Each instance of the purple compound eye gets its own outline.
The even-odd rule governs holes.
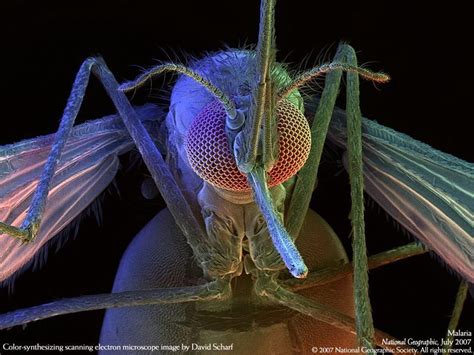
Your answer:
[[[188,160],[194,171],[205,181],[220,188],[233,191],[250,191],[246,176],[238,170],[232,151],[229,146],[225,130],[226,113],[224,108],[216,99],[204,107],[194,120],[188,132],[185,143]],[[281,100],[277,108],[277,125],[279,137],[279,158],[273,168],[268,174],[268,184],[270,188],[284,182],[293,176],[302,168],[308,157],[311,144],[310,128],[304,115],[289,100]]]

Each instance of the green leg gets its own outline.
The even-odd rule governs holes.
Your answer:
[[[347,102],[346,109],[348,124],[348,155],[352,205],[351,214],[353,242],[354,287],[357,333],[360,345],[371,348],[374,331],[368,289],[368,265],[366,252],[364,214],[362,160],[361,123],[361,114],[359,104],[359,81],[358,74],[354,72],[347,72]],[[316,178],[324,144],[339,88],[342,72],[338,70],[327,74],[326,83],[315,117],[312,127],[312,146],[307,163],[299,173],[288,212],[287,221],[287,230],[292,235],[298,235],[302,225],[305,215],[304,211],[308,210],[311,194],[307,191],[312,191]],[[345,63],[357,68],[357,62],[355,52],[351,47],[342,43],[339,47],[334,61]]]
[[[306,279],[289,279],[284,282],[284,286],[294,291],[320,286],[339,280],[353,273],[354,268],[352,263],[349,262],[344,264],[313,271],[309,273]],[[376,254],[368,258],[368,265],[370,270],[404,259],[414,256],[423,254],[428,251],[425,247],[415,242],[409,244]]]
[[[257,294],[296,311],[350,333],[356,334],[356,321],[352,318],[344,314],[327,307],[303,296],[299,295],[284,288],[269,276],[259,272],[256,281],[255,290]],[[382,340],[397,340],[390,335],[378,330],[374,332],[374,338],[377,345],[388,350]],[[409,347],[403,346],[399,346],[404,348],[408,351]]]
[[[329,125],[332,115],[339,90],[342,73],[341,69],[327,73],[325,86],[315,116],[311,129],[311,135],[312,139],[310,153],[304,167],[299,171],[286,218],[286,228],[290,235],[295,236],[299,234],[311,200],[311,193],[315,185],[320,161]],[[338,49],[335,57],[335,61],[340,61],[344,55],[345,46],[341,45]]]
[[[172,288],[166,288],[151,290],[129,291],[117,293],[92,295],[83,296],[56,301],[41,305],[25,309],[14,311],[0,315],[0,329],[10,328],[11,327],[60,315],[102,309],[159,304],[168,304],[203,301],[212,301],[221,300],[230,297],[231,292],[229,279],[224,278],[203,285],[195,286]]]
[[[449,334],[456,330],[462,311],[463,307],[467,294],[468,289],[468,285],[466,281],[462,281],[460,285],[458,290],[454,307],[448,327],[447,335],[446,335],[444,348],[447,352],[452,346],[454,336]]]
[[[347,75],[347,86],[346,105],[348,140],[348,166],[351,189],[351,195],[352,205],[350,217],[352,222],[353,244],[354,289],[355,308],[356,310],[356,325],[359,344],[370,349],[374,338],[374,329],[370,302],[368,288],[368,261],[366,251],[364,211],[364,200],[363,193],[364,189],[362,157],[362,138],[361,125],[362,117],[359,104],[359,78],[357,74],[350,72]],[[347,53],[347,61],[352,65],[357,66],[357,62],[355,51],[349,47]]]

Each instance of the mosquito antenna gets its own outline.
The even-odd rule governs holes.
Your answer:
[[[153,67],[144,72],[134,79],[134,80],[122,83],[119,87],[119,90],[123,92],[128,92],[138,88],[145,84],[149,80],[156,76],[166,72],[176,72],[187,76],[191,78],[208,90],[224,107],[228,116],[233,119],[237,116],[236,109],[234,104],[227,95],[226,95],[218,88],[208,80],[190,68],[179,64],[169,63],[165,63]]]
[[[359,74],[363,78],[367,80],[379,83],[387,83],[390,79],[390,75],[381,72],[377,73],[370,70],[346,63],[338,62],[334,62],[330,63],[326,63],[315,67],[301,74],[288,85],[280,90],[278,93],[278,101],[288,96],[291,92],[300,87],[308,84],[318,77],[324,74],[337,70],[341,70],[347,72],[353,72]]]
[[[262,121],[264,121],[264,134],[263,161],[267,171],[273,164],[275,159],[273,156],[273,135],[276,136],[276,127],[273,133],[271,127],[276,125],[273,121],[273,111],[274,107],[273,103],[271,82],[270,80],[271,68],[275,60],[274,12],[276,0],[262,0],[260,10],[260,21],[258,39],[256,50],[256,81],[253,90],[253,97],[254,103],[251,108],[250,114],[244,127],[244,138],[242,154],[236,154],[237,164],[241,172],[248,173],[255,167],[259,145],[258,143],[261,129]]]

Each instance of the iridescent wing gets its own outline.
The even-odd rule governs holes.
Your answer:
[[[134,144],[117,114],[84,123],[73,128],[71,135],[66,144],[53,179],[39,233],[34,241],[28,244],[23,244],[17,239],[4,234],[0,236],[0,282],[5,280],[32,260],[43,245],[55,236],[93,202],[104,189],[112,182],[119,167],[118,156],[132,149]],[[0,147],[0,221],[19,227],[26,215],[30,202],[53,141],[55,134],[51,134]],[[158,123],[164,116],[155,105],[147,105],[137,109],[137,114],[149,129],[156,129]]]
[[[438,255],[444,262],[470,282],[474,282],[474,164],[464,161],[435,149],[406,135],[367,119],[363,119],[364,176],[365,182],[365,191],[390,215],[427,247]],[[328,137],[340,147],[345,148],[346,141],[345,114],[340,110],[334,113]]]

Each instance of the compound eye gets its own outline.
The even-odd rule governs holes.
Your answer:
[[[228,143],[225,131],[226,112],[221,104],[216,99],[204,107],[194,120],[188,132],[185,143],[188,160],[193,170],[204,180],[213,185],[226,190],[246,192],[250,190],[246,176],[238,170],[231,148]],[[279,137],[279,157],[273,168],[268,174],[268,183],[269,187],[275,186],[284,182],[293,176],[302,168],[308,157],[311,144],[310,128],[304,115],[289,100],[281,100],[277,108],[277,126]]]

